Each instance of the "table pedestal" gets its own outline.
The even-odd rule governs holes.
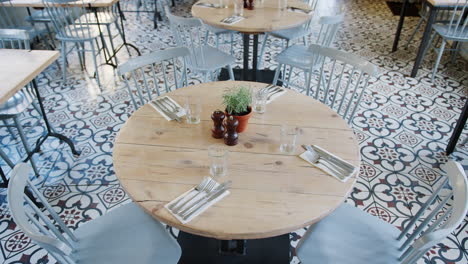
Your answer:
[[[243,69],[233,69],[235,78],[235,80],[251,81],[267,83],[272,83],[274,78],[275,71],[265,69],[263,70],[257,70],[258,60],[258,34],[243,33]],[[219,78],[220,81],[225,80],[229,80],[229,75],[227,69],[223,68],[221,71]],[[251,36],[253,37],[252,54],[252,69],[249,68],[249,64],[250,44]],[[279,82],[278,85],[282,85]]]
[[[224,263],[229,264],[233,263],[240,264],[267,263],[272,264],[276,263],[287,264],[290,262],[290,247],[289,234],[264,239],[242,240],[219,240],[195,235],[180,231],[177,240],[182,249],[182,255],[178,263],[183,264],[195,263],[212,264]]]

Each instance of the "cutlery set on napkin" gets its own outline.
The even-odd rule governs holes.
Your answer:
[[[185,224],[206,210],[211,206],[231,193],[229,190],[231,184],[231,180],[220,184],[210,177],[204,177],[202,181],[195,187],[184,193],[172,201],[165,205],[165,208],[176,218],[182,223]]]
[[[179,105],[176,101],[167,96],[163,96],[163,97],[158,98],[150,102],[150,105],[162,115],[167,121],[176,120],[177,122],[181,122],[181,117],[183,117],[186,113],[185,114],[185,109]]]
[[[343,182],[346,182],[359,168],[356,167],[340,158],[325,150],[315,145],[301,145],[306,151],[300,155],[301,158],[330,175],[334,177]]]
[[[267,93],[267,101],[266,103],[268,104],[278,97],[286,93],[286,89],[283,88],[272,84],[269,85],[259,90],[259,92],[262,92]]]
[[[236,23],[244,19],[244,17],[236,15],[235,15],[228,17],[221,20],[220,22],[222,23],[231,25]]]
[[[305,14],[309,15],[313,13],[313,10],[309,9],[305,9],[296,7],[291,7],[291,6],[287,8],[288,11],[293,12]]]
[[[194,4],[197,6],[211,8],[218,8],[218,5],[217,5],[210,3],[199,2],[199,3]]]

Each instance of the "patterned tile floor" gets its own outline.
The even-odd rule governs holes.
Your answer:
[[[355,206],[400,228],[406,224],[437,185],[442,175],[440,165],[449,159],[458,160],[468,169],[468,147],[460,145],[451,157],[445,157],[443,151],[468,94],[468,62],[459,57],[451,64],[448,56],[444,56],[435,83],[430,83],[430,70],[433,64],[434,54],[430,52],[416,78],[409,77],[420,36],[411,43],[408,49],[401,48],[395,53],[390,53],[393,36],[398,17],[392,15],[383,0],[350,0],[344,2],[346,18],[335,44],[337,48],[360,55],[379,67],[381,73],[365,95],[353,124],[361,147],[362,163],[359,180],[347,201]],[[43,193],[65,221],[73,229],[130,200],[115,177],[112,162],[112,151],[114,138],[122,125],[133,111],[128,94],[110,67],[101,67],[104,85],[102,93],[93,80],[79,70],[77,58],[70,58],[70,77],[66,86],[62,86],[57,68],[53,65],[39,76],[38,80],[50,119],[56,130],[72,138],[82,153],[79,158],[73,158],[68,147],[55,140],[49,140],[41,153],[35,156],[41,175],[36,181]],[[6,190],[1,190],[0,195],[0,258],[5,263],[56,263],[47,253],[33,243],[18,230],[10,215],[6,201]],[[160,22],[158,30],[154,30],[148,14],[144,14],[138,20],[134,13],[126,13],[127,19],[125,23],[128,40],[145,53],[175,45],[166,21]],[[428,252],[418,263],[468,263],[468,217],[453,234]],[[12,138],[6,129],[0,128],[0,145],[17,162],[25,152],[16,135]],[[36,125],[38,114],[30,108],[22,117],[22,123],[26,128],[31,144],[45,130]],[[281,50],[280,43],[274,40],[270,43],[265,56],[265,67],[275,69],[274,56]],[[178,14],[188,16],[192,1],[180,2],[174,11]],[[402,36],[403,41],[407,38],[416,24],[418,18],[408,18]],[[321,15],[334,8],[335,1],[321,1]],[[238,42],[235,48],[238,66],[241,66],[241,38],[237,37]],[[304,231],[299,230],[291,234],[293,247]],[[200,83],[200,76],[191,73],[191,82]],[[119,56],[120,61],[125,61],[128,56],[124,51]],[[127,9],[133,9],[130,0],[125,5]],[[296,75],[296,82],[303,82],[300,75]],[[297,258],[293,257],[290,263],[300,263]]]

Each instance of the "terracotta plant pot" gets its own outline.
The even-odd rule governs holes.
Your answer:
[[[233,115],[231,115],[238,120],[239,124],[236,130],[239,134],[240,133],[246,130],[249,118],[251,117],[252,113],[252,108],[250,107],[248,107],[249,113],[241,116]],[[226,117],[227,117],[231,116],[230,114],[226,112]]]

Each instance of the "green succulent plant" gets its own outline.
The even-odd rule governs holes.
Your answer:
[[[223,103],[226,107],[227,112],[232,115],[241,115],[248,114],[249,111],[248,108],[251,104],[252,99],[251,98],[251,93],[249,89],[245,87],[237,87],[226,90],[223,94]]]

